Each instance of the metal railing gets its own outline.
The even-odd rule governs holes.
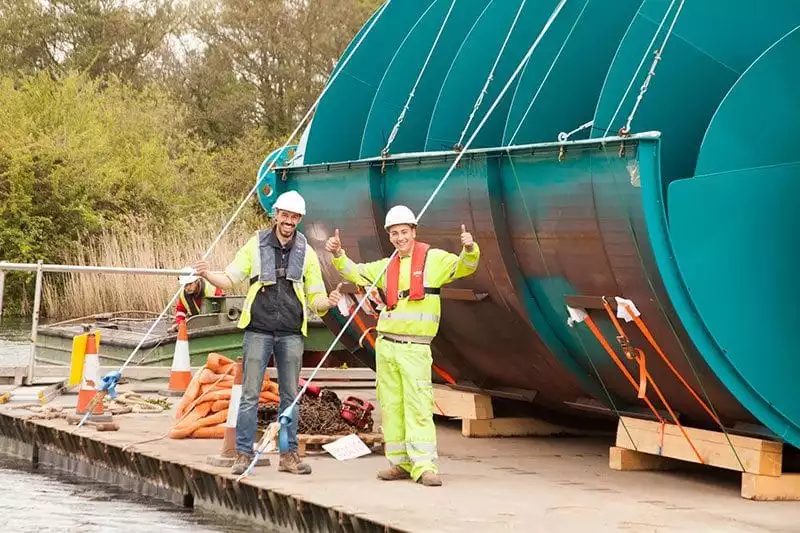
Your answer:
[[[40,312],[43,277],[44,272],[63,273],[91,273],[178,276],[192,274],[191,270],[179,269],[137,268],[120,267],[71,265],[44,264],[41,260],[36,263],[13,263],[0,261],[0,324],[2,321],[5,271],[19,271],[36,272],[36,279],[30,341],[30,357],[25,381],[27,385],[32,385],[34,377],[36,343]]]

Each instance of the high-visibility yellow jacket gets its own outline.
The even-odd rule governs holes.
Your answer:
[[[400,298],[395,309],[390,311],[385,308],[380,313],[377,328],[377,332],[419,342],[430,343],[438,332],[441,309],[441,297],[437,294],[426,294],[423,300],[411,301],[407,298]],[[425,287],[436,288],[472,274],[477,270],[480,254],[479,246],[475,242],[472,251],[468,252],[464,249],[457,255],[440,249],[430,248],[426,258],[423,283]],[[369,286],[387,265],[388,258],[369,263],[356,264],[342,251],[342,255],[333,258],[333,264],[346,280],[361,286]],[[407,291],[410,287],[411,255],[400,259],[398,291]],[[385,271],[377,281],[376,286],[384,290],[386,286]]]
[[[239,283],[250,278],[251,283],[246,296],[239,322],[238,327],[244,329],[250,322],[252,305],[260,288],[275,283],[258,281],[262,263],[259,233],[257,232],[247,243],[238,250],[234,259],[226,268],[224,272],[233,283]],[[302,280],[292,282],[295,293],[303,308],[302,335],[307,336],[308,311],[309,307],[320,316],[324,316],[327,311],[327,294],[321,272],[318,256],[310,245],[306,244],[305,253],[302,270]],[[273,249],[269,248],[268,253],[273,253]]]
[[[188,314],[189,316],[200,313],[199,305],[197,305],[196,300],[209,297],[222,296],[223,292],[208,281],[202,278],[201,283],[201,293],[203,294],[187,296],[183,288],[179,294],[179,302],[176,306],[176,323],[185,320]]]

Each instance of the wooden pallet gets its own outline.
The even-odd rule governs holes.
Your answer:
[[[533,436],[584,435],[593,433],[567,428],[532,417],[507,417],[495,418],[491,394],[472,392],[454,389],[446,385],[434,384],[434,414],[442,416],[461,420],[462,428],[462,435],[466,437],[512,437]]]
[[[725,436],[722,432],[683,427],[706,465],[742,472],[741,496],[746,499],[767,501],[782,500],[800,501],[800,473],[782,473],[783,453],[783,444],[772,440],[734,435]],[[625,417],[621,417],[617,428],[616,446],[610,448],[609,461],[610,468],[623,471],[662,470],[677,468],[682,462],[701,463],[678,427],[673,424],[666,424],[663,428],[659,422]]]
[[[333,442],[347,435],[348,434],[330,435],[318,435],[298,434],[298,455],[305,456],[308,451],[324,452],[323,445]],[[357,436],[370,448],[375,452],[382,452],[384,442],[382,433],[357,433]]]

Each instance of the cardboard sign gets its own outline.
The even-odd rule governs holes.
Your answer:
[[[351,434],[324,445],[321,447],[339,461],[354,459],[371,453],[371,451],[361,439],[356,434]]]

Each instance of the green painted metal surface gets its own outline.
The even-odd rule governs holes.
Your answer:
[[[601,87],[619,42],[643,0],[615,0],[613,9],[609,9],[608,0],[579,0],[566,3],[561,13],[540,43],[523,72],[513,95],[513,101],[507,114],[502,143],[508,145],[555,141],[561,131],[568,132],[593,119]],[[588,138],[590,129],[573,134],[572,139]],[[495,81],[502,84],[502,78]]]
[[[430,0],[393,0],[385,9],[344,69],[319,105],[309,130],[304,159],[305,164],[357,159],[360,152],[364,126],[381,78],[395,51],[405,38],[408,32],[431,2]]]
[[[278,196],[283,192],[283,185],[281,180],[277,175],[275,171],[276,167],[284,166],[289,158],[297,149],[297,145],[288,145],[284,148],[274,150],[262,163],[257,174],[257,181],[258,185],[257,192],[259,203],[266,213],[271,215],[273,205]],[[275,166],[270,168],[274,161]]]
[[[488,3],[486,9],[471,29],[457,55],[440,90],[427,135],[425,150],[439,150],[452,148],[457,143],[488,77],[520,7],[520,2],[495,0]],[[464,137],[463,143],[474,132],[480,121],[502,89],[506,81],[530,47],[534,38],[557,4],[556,0],[526,1],[494,74],[494,79],[489,85],[480,107]],[[473,142],[472,148],[496,146],[501,144],[506,113],[513,97],[513,86],[496,111]]]
[[[714,405],[726,425],[759,423],[797,447],[800,443],[800,400],[792,385],[791,314],[779,311],[753,316],[753,306],[782,309],[793,285],[791,268],[799,255],[791,234],[800,221],[793,213],[799,162],[793,131],[798,118],[797,38],[792,31],[800,25],[800,1],[784,0],[756,3],[741,0],[619,0],[612,8],[603,0],[569,0],[523,71],[435,201],[419,228],[420,238],[449,251],[458,250],[458,228],[465,223],[485,251],[478,274],[455,285],[487,294],[485,301],[443,301],[442,326],[434,348],[435,358],[460,380],[485,388],[536,390],[535,406],[567,415],[577,399],[588,395],[612,408],[631,409],[642,403],[584,325],[567,326],[566,296],[621,296],[633,300],[672,362],[702,397]],[[457,154],[451,149],[458,141],[522,0],[458,2],[383,168],[379,155],[451,2],[394,0],[321,104],[308,135],[304,164],[288,169],[286,186],[302,192],[310,207],[302,228],[320,254],[327,285],[340,280],[322,247],[337,226],[349,256],[360,261],[375,260],[392,252],[381,223],[387,207],[402,202],[419,211]],[[473,132],[557,4],[557,0],[528,0],[465,139]],[[714,427],[713,422],[651,351],[647,360],[663,392],[690,423]],[[680,14],[631,125],[633,134],[652,131],[660,134],[596,140],[623,127],[679,8]],[[595,141],[524,146],[533,142],[552,141],[593,118],[592,129],[575,133],[573,140],[591,136]],[[616,334],[606,316],[593,314],[612,344]],[[648,342],[628,324],[633,344],[647,348]],[[626,359],[625,364],[635,375],[636,364]],[[336,331],[342,316],[328,323]],[[348,343],[360,335],[351,327]]]
[[[655,76],[649,86],[631,126],[632,131],[661,131],[663,140],[662,175],[664,182],[693,175],[700,142],[717,105],[746,68],[770,45],[795,26],[800,18],[800,3],[795,0],[772,0],[768,4],[746,0],[705,0],[685,2],[658,64]],[[661,47],[675,13],[682,2],[667,0],[646,0],[628,29],[609,70],[596,111],[592,137],[601,137],[607,130],[613,136],[625,124],[653,61],[654,50]],[[668,15],[660,31],[658,25]]]
[[[715,113],[701,146],[695,178],[672,182],[669,188],[670,232],[676,258],[690,299],[705,329],[689,330],[707,348],[702,353],[733,393],[775,433],[794,442],[800,441],[800,407],[797,384],[797,363],[792,335],[796,327],[792,304],[800,251],[797,239],[800,216],[795,200],[800,197],[800,156],[795,131],[800,115],[800,73],[796,67],[800,51],[800,30],[794,30],[764,53],[739,79]]]
[[[360,154],[362,158],[380,155],[418,77],[453,0],[437,0],[430,5],[428,9],[412,28],[398,48],[381,81],[371,107],[363,133]],[[440,87],[448,70],[470,27],[485,8],[482,2],[469,1],[456,3],[433,51],[398,132],[390,148],[391,153],[423,151],[425,144],[425,136]]]

